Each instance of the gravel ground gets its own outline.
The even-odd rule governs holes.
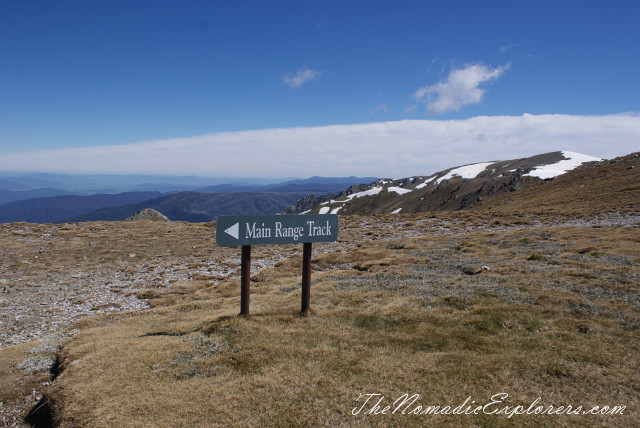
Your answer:
[[[213,237],[200,234],[202,227],[179,222],[180,229],[161,237],[139,236],[137,231],[122,223],[68,225],[66,230],[59,225],[42,225],[18,223],[0,225],[0,348],[40,338],[65,328],[78,319],[90,315],[145,309],[149,304],[136,296],[142,289],[170,287],[178,282],[201,278],[216,281],[232,276],[239,276],[239,250],[234,248],[219,248],[212,244]],[[351,217],[341,225],[339,242],[314,245],[314,255],[340,249],[344,251],[357,243],[369,240],[391,240],[429,235],[450,235],[481,231],[508,231],[542,227],[640,227],[640,216],[613,213],[586,218],[532,221],[508,224],[484,222],[474,224],[462,219],[418,218],[410,228],[405,223],[414,219],[409,215],[387,216],[372,228],[374,217]],[[252,273],[274,266],[279,260],[301,253],[301,245],[259,247],[253,252]],[[154,246],[143,244],[144,239],[157,240]],[[170,224],[161,227],[170,228]]]
[[[58,225],[18,224],[0,225],[0,348],[40,338],[65,328],[81,317],[125,311],[140,310],[150,307],[146,301],[137,296],[144,289],[170,287],[182,281],[201,279],[216,282],[230,276],[239,276],[240,266],[239,248],[219,248],[212,244],[214,238],[195,233],[180,243],[188,249],[183,251],[167,250],[179,242],[163,242],[156,246],[142,250],[126,240],[111,250],[108,258],[90,251],[95,248],[103,248],[113,244],[114,232],[97,234],[82,234],[62,235]],[[257,247],[252,253],[252,274],[273,266],[280,260],[301,253],[300,245]],[[334,250],[338,243],[314,245],[314,254]],[[67,251],[70,240],[78,247],[78,251]],[[136,241],[142,240],[132,232],[129,239]],[[109,227],[116,230],[119,223],[112,223]],[[211,246],[207,251],[197,250],[204,246]],[[181,224],[188,229],[188,224]]]

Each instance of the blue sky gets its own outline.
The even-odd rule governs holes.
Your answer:
[[[640,105],[640,1],[391,1],[60,1],[0,0],[0,170],[47,170],[61,172],[133,172],[237,176],[371,175],[382,176],[422,174],[472,161],[503,159],[565,149],[608,158],[640,149]],[[586,135],[581,122],[602,124]],[[402,147],[394,158],[389,146]],[[538,118],[533,130],[528,114]],[[129,156],[129,163],[117,161]]]

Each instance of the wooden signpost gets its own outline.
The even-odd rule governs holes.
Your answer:
[[[337,240],[338,230],[338,216],[334,214],[323,215],[280,215],[246,216],[222,216],[218,218],[216,228],[216,243],[220,246],[241,246],[241,315],[249,315],[250,287],[250,271],[251,245],[303,243],[302,291],[301,314],[308,314],[310,307],[310,286],[312,242],[332,242]]]

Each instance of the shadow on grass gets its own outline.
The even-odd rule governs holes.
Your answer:
[[[44,395],[29,412],[25,417],[24,422],[31,427],[38,428],[47,428],[56,426],[54,422],[53,415],[48,397]]]

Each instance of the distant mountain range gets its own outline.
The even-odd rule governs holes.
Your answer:
[[[118,206],[101,208],[75,217],[66,218],[63,222],[98,221],[119,221],[124,220],[141,210],[147,208],[151,208],[163,214],[171,220],[176,220],[192,222],[207,222],[215,220],[221,215],[247,215],[276,214],[307,193],[303,192],[286,192],[282,193],[266,192],[215,193],[179,192],[144,201]]]
[[[72,195],[29,199],[11,202],[0,205],[0,222],[4,223],[21,221],[33,223],[56,223],[65,222],[66,220],[103,207],[124,205],[144,201],[163,195],[158,192],[126,192],[113,195],[102,194],[86,196],[80,196]]]
[[[428,176],[416,176],[399,179],[380,179],[366,185],[362,184],[351,186],[339,192],[320,195],[307,195],[285,210],[286,214],[313,213],[323,214],[328,213],[348,215],[355,214],[363,215],[393,213],[405,213],[429,211],[447,211],[469,209],[500,194],[516,191],[542,181],[551,179],[576,168],[585,163],[602,161],[601,159],[568,151],[559,151],[513,160],[484,162],[447,169]]]
[[[131,176],[134,184],[147,190],[134,192],[87,194],[73,194],[69,191],[52,187],[28,188],[35,185],[73,184],[78,177],[45,174],[27,175],[23,183],[19,177],[0,177],[0,223],[15,222],[55,223],[97,220],[123,220],[143,208],[154,208],[174,220],[201,222],[214,220],[221,214],[274,214],[284,209],[303,196],[318,193],[334,192],[357,183],[370,182],[375,177],[342,177],[338,178],[316,177],[266,184],[232,183],[193,187],[197,190],[177,191],[185,187],[192,188],[186,182],[195,183],[203,179],[196,177],[161,177]],[[106,176],[85,176],[87,183],[83,190],[88,191],[94,184],[104,182]],[[120,186],[127,180],[121,176],[113,176],[112,181]],[[164,193],[152,189],[175,189]],[[176,183],[159,181],[177,179]]]
[[[354,184],[366,183],[377,179],[377,177],[323,177],[316,176],[306,179],[299,179],[263,185],[224,184],[197,188],[196,191],[206,193],[254,192],[295,192],[318,193],[337,191]]]
[[[0,190],[19,191],[47,188],[62,190],[76,194],[82,195],[103,193],[108,194],[139,191],[158,191],[163,193],[176,191],[193,190],[202,187],[213,185],[229,183],[244,184],[269,184],[265,180],[247,178],[243,180],[224,178],[214,178],[191,176],[162,176],[140,175],[74,175],[42,173],[18,174],[0,173]]]
[[[39,188],[30,190],[14,191],[0,189],[0,204],[28,199],[50,197],[58,196],[73,195],[73,192],[58,189],[48,188]]]
[[[31,191],[39,191],[35,197],[58,196],[62,194],[88,195],[93,194],[111,194],[129,192],[154,191],[164,193],[184,191],[195,191],[204,193],[217,192],[223,192],[292,191],[287,186],[297,186],[296,191],[305,191],[308,186],[323,191],[338,190],[353,184],[364,183],[374,180],[378,177],[320,177],[316,176],[305,179],[291,179],[269,180],[257,178],[222,178],[218,177],[176,176],[120,175],[79,175],[47,174],[43,173],[15,175],[0,172],[0,197],[8,192],[15,192],[20,196],[20,192]],[[11,201],[7,199],[0,199],[0,203]],[[19,199],[29,199],[28,193],[24,196]]]

